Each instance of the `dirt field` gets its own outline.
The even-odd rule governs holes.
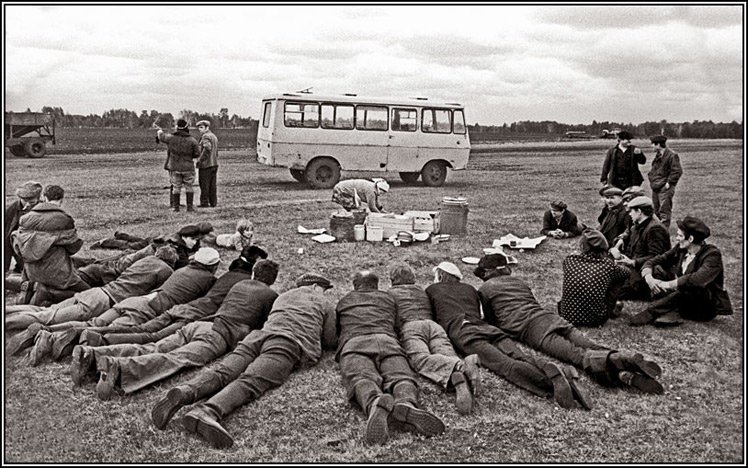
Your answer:
[[[585,376],[582,380],[595,406],[591,412],[563,410],[482,370],[483,388],[474,416],[459,417],[450,396],[431,383],[422,380],[421,404],[442,417],[448,427],[444,435],[429,440],[397,432],[384,447],[367,447],[360,442],[365,420],[346,400],[332,352],[326,352],[318,366],[295,373],[285,385],[228,417],[223,424],[236,440],[232,449],[219,452],[181,430],[181,410],[165,432],[154,429],[149,417],[152,406],[164,391],[194,375],[190,371],[137,393],[103,402],[96,398],[93,384],[73,389],[68,373],[69,361],[30,368],[19,357],[5,358],[5,462],[198,463],[202,462],[555,463],[743,463],[744,315],[743,311],[744,217],[743,141],[728,140],[676,140],[668,143],[680,154],[685,173],[675,195],[674,217],[693,215],[704,219],[714,233],[709,240],[723,251],[727,286],[736,314],[704,324],[687,323],[675,329],[633,328],[618,319],[601,328],[584,330],[589,337],[609,346],[640,351],[661,363],[666,394],[657,396],[600,387]],[[443,188],[404,185],[395,174],[387,174],[393,189],[383,200],[388,211],[437,210],[442,196],[466,196],[470,202],[468,236],[454,238],[448,243],[397,248],[387,243],[317,244],[296,232],[296,226],[328,227],[330,213],[336,209],[328,191],[312,191],[294,181],[286,169],[259,166],[248,149],[222,152],[218,177],[219,208],[188,213],[169,212],[164,150],[136,152],[53,154],[39,160],[15,158],[5,151],[5,203],[12,200],[13,188],[29,178],[66,188],[65,208],[73,215],[86,246],[81,253],[104,256],[113,252],[86,250],[89,244],[120,229],[138,235],[169,233],[184,224],[209,220],[219,233],[231,233],[238,217],[246,216],[256,224],[255,239],[282,267],[275,289],[286,290],[298,274],[312,269],[330,277],[336,287],[330,292],[335,299],[351,290],[349,279],[358,269],[371,268],[385,279],[388,263],[403,259],[416,269],[418,282],[425,287],[432,280],[432,267],[444,260],[456,262],[472,285],[480,284],[460,258],[478,255],[501,235],[537,236],[549,201],[562,197],[583,222],[593,226],[602,206],[597,192],[605,148],[612,143],[601,141],[476,145],[467,171],[451,172]],[[577,240],[546,240],[535,251],[515,252],[520,262],[514,274],[528,281],[541,305],[553,308],[561,293],[563,257],[577,249]],[[221,250],[223,274],[236,252]],[[645,141],[636,141],[649,156],[642,172],[647,173],[653,155]],[[626,315],[641,311],[643,303],[626,303]],[[344,177],[374,175],[343,173]]]

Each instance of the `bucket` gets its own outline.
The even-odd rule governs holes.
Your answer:
[[[383,227],[379,226],[366,226],[366,241],[376,242],[383,241]]]
[[[469,209],[466,199],[457,199],[445,198],[440,205],[440,233],[449,234],[467,234],[467,221]]]
[[[354,209],[350,211],[353,216],[354,224],[357,225],[363,225],[367,217],[367,211],[364,209]]]
[[[366,226],[358,224],[360,225],[354,225],[354,238],[357,242],[365,240],[366,235],[365,231],[365,227]]]
[[[338,216],[337,214],[333,214],[330,219],[330,234],[335,237],[338,242],[354,242],[354,218],[348,213],[344,216]]]

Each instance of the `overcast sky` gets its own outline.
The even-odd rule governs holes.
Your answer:
[[[414,97],[464,103],[468,123],[497,124],[522,120],[554,120],[566,123],[588,123],[593,120],[640,123],[646,121],[743,120],[743,6],[443,6],[123,6],[32,6],[4,4],[5,110],[39,110],[45,105],[62,107],[66,113],[100,114],[112,107],[177,113],[182,109],[217,113],[222,106],[242,116],[259,117],[262,96],[311,87],[316,94],[357,93],[361,96]]]

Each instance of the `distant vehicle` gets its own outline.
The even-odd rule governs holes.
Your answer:
[[[596,139],[597,137],[593,135],[591,135],[584,131],[567,131],[564,136],[564,138],[569,139]]]
[[[615,139],[617,138],[617,134],[622,130],[618,128],[615,129],[611,130],[603,129],[600,138],[609,139]]]
[[[12,154],[19,157],[41,158],[45,156],[47,148],[45,144],[49,141],[56,145],[55,130],[55,120],[53,116],[45,113],[27,112],[18,113],[10,112],[5,112],[4,132],[5,134],[5,146],[9,148]]]
[[[361,97],[351,94],[332,96],[316,95],[306,92],[270,95],[263,99],[262,116],[257,135],[257,159],[260,163],[277,167],[287,167],[297,181],[306,183],[313,188],[331,188],[339,181],[341,170],[362,171],[397,172],[406,183],[415,183],[420,177],[427,186],[443,186],[447,176],[447,169],[462,170],[466,168],[470,151],[470,141],[465,121],[464,108],[461,104],[429,102],[426,98],[400,99]]]

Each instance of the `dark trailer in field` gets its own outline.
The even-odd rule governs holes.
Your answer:
[[[45,113],[27,112],[18,113],[10,112],[5,112],[4,126],[5,144],[10,150],[13,155],[20,157],[42,158],[46,153],[46,143],[49,141],[56,145],[55,132],[55,120],[53,116]]]

